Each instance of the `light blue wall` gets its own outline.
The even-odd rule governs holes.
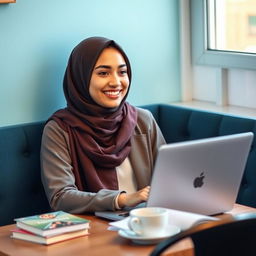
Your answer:
[[[133,72],[132,88],[128,99],[130,103],[137,105],[159,102],[167,103],[180,100],[179,33],[178,0],[129,0],[125,1],[111,0],[19,0],[14,4],[0,4],[0,126],[44,120],[53,112],[59,108],[66,106],[62,90],[62,83],[63,75],[69,55],[74,46],[86,37],[93,36],[105,36],[116,40],[125,50],[131,61]]]

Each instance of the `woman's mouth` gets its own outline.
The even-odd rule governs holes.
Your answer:
[[[107,90],[109,91],[104,91],[104,93],[107,97],[111,98],[115,99],[113,98],[118,98],[121,94],[122,90]]]

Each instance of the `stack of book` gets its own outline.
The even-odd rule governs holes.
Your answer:
[[[15,219],[16,223],[16,228],[12,232],[11,238],[14,238],[33,242],[47,245],[78,237],[88,235],[88,230],[90,226],[90,221],[86,219],[61,211],[56,211],[58,212],[53,212],[21,218]]]

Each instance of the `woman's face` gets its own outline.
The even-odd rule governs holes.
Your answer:
[[[93,70],[89,86],[89,91],[90,95],[95,102],[101,106],[107,108],[114,108],[119,106],[126,94],[128,90],[129,84],[129,78],[127,72],[127,68],[126,63],[121,53],[116,49],[112,47],[104,49],[98,59]]]

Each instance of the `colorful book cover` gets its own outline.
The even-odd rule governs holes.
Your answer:
[[[29,217],[19,218],[15,219],[17,227],[31,232],[42,236],[55,235],[66,232],[69,232],[82,229],[89,229],[89,220],[61,211],[56,211],[58,212],[53,212],[30,216]]]

